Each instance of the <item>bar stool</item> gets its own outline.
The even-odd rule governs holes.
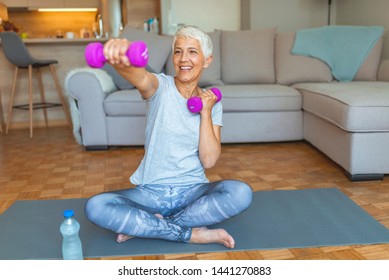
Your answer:
[[[30,130],[30,137],[33,138],[33,109],[43,109],[46,127],[48,127],[48,121],[46,108],[50,108],[60,106],[62,106],[69,126],[71,126],[70,114],[63,96],[54,65],[58,63],[58,60],[49,59],[45,60],[41,59],[36,59],[32,57],[24,43],[17,33],[13,32],[0,32],[1,43],[5,56],[10,63],[16,66],[14,76],[11,95],[6,123],[5,132],[7,135],[12,115],[12,110],[14,109],[29,110]],[[29,103],[15,106],[13,105],[18,74],[19,69],[28,69],[29,81]],[[40,68],[49,67],[57,92],[59,98],[61,103],[45,102],[45,95],[43,86],[42,75]],[[40,90],[41,102],[37,103],[33,103],[33,94],[32,73],[33,69],[37,69],[39,88]]]

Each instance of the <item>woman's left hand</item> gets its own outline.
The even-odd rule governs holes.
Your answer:
[[[203,107],[200,113],[208,111],[209,112],[211,112],[212,108],[216,102],[217,101],[217,97],[209,88],[208,90],[201,92],[202,93],[198,96],[202,99]]]

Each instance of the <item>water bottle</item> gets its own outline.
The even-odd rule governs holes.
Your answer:
[[[82,260],[83,258],[82,245],[79,236],[80,225],[74,217],[74,210],[64,210],[64,220],[60,227],[60,231],[63,237],[62,249],[63,259],[66,260]]]

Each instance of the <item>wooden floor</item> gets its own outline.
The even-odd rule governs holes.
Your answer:
[[[0,134],[0,213],[4,212],[15,200],[79,198],[89,197],[99,192],[130,187],[128,179],[139,163],[143,154],[143,147],[122,147],[100,152],[87,152],[75,142],[69,128],[34,129],[34,138],[30,140],[28,130],[11,130],[8,135]],[[359,182],[350,182],[340,168],[317,150],[305,142],[286,143],[223,145],[221,158],[215,167],[206,172],[210,180],[228,179],[240,179],[250,184],[254,191],[273,190],[286,190],[331,187],[337,187],[389,229],[389,179],[387,175],[383,181]],[[250,259],[306,259],[339,259],[389,259],[389,244],[367,246],[319,247],[315,248],[212,253],[187,254],[183,255],[163,255],[132,258],[135,259]]]

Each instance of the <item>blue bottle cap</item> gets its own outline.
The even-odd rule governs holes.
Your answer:
[[[72,210],[65,210],[63,214],[65,218],[69,218],[74,216],[74,211]]]

